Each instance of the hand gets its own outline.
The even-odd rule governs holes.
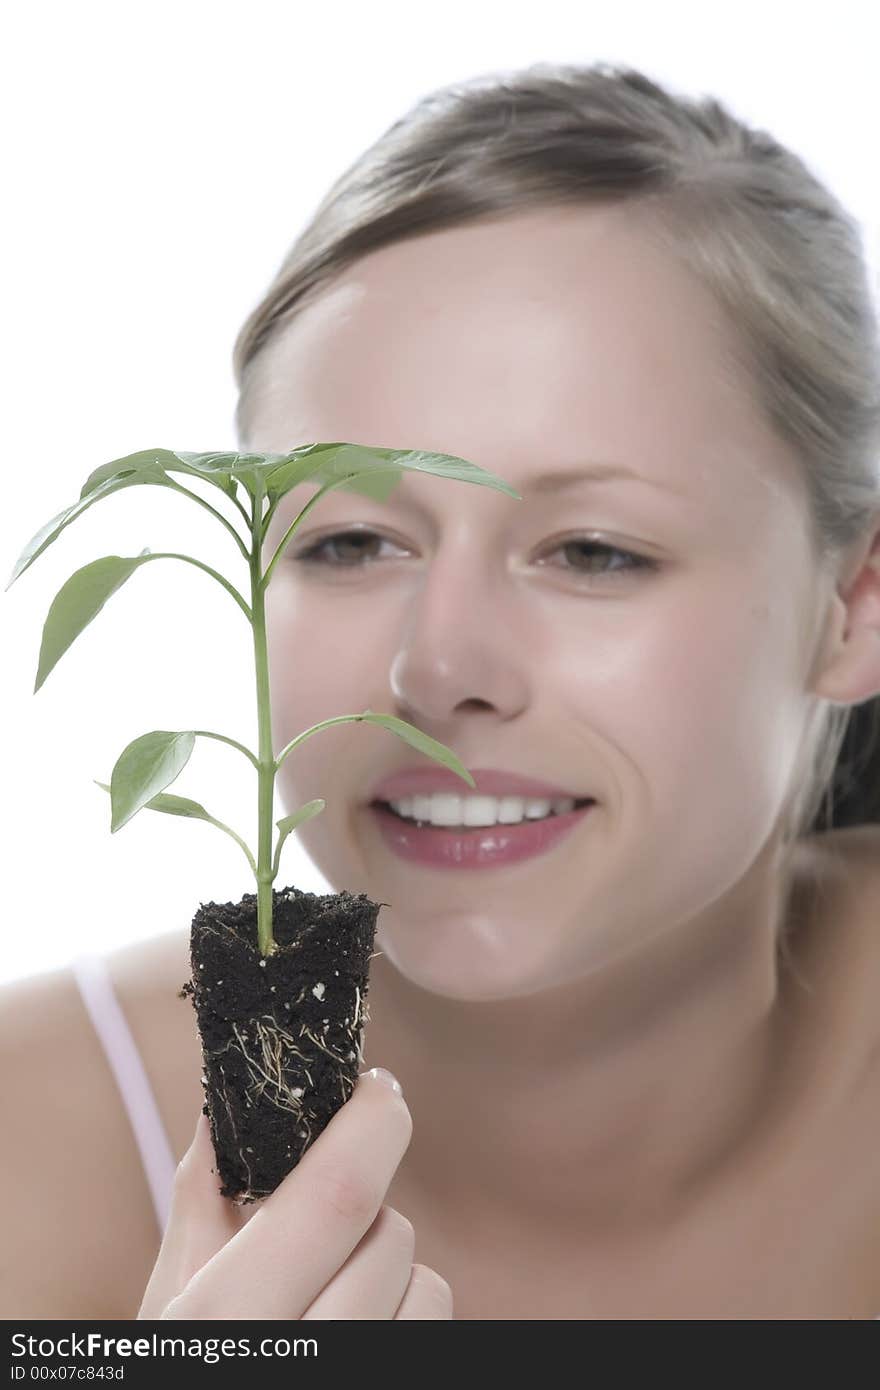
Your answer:
[[[428,1266],[412,1263],[415,1243],[413,1224],[382,1200],[412,1137],[412,1118],[404,1099],[383,1082],[368,1073],[360,1077],[351,1096],[273,1193],[248,1210],[221,1196],[207,1117],[200,1113],[193,1142],[177,1167],[168,1223],[137,1319],[241,1319],[304,1320],[451,1319],[453,1306],[450,1285]]]

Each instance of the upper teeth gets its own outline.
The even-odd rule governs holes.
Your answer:
[[[454,793],[436,793],[429,795],[417,795],[389,801],[390,806],[400,815],[441,826],[486,826],[498,823],[513,824],[526,819],[539,819],[552,813],[559,814],[573,810],[576,799],[568,797],[549,799],[514,796],[462,795]]]

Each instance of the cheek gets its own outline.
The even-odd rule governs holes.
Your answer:
[[[375,611],[369,612],[351,596],[322,594],[319,588],[285,578],[281,572],[273,580],[267,599],[266,614],[271,689],[278,717],[289,717],[292,711],[299,726],[340,713],[354,713],[360,694],[352,677],[357,671],[367,675],[376,659],[377,617]],[[306,713],[315,717],[304,720]]]
[[[300,586],[285,582],[283,574],[279,572],[273,579],[267,598],[266,616],[273,740],[276,753],[305,729],[329,717],[349,711],[340,687],[343,683],[345,638],[342,632],[323,617],[321,604],[309,600]],[[322,734],[318,734],[301,745],[285,760],[279,775],[283,784],[291,775],[294,762],[299,770],[309,765]]]
[[[803,722],[799,638],[789,594],[783,603],[768,603],[766,590],[743,594],[736,584],[671,586],[661,602],[621,608],[590,628],[573,661],[565,664],[566,717],[576,721],[597,741],[596,757],[607,762],[624,813],[653,822],[692,826],[697,839],[709,816],[733,826],[740,817],[748,820],[754,833],[762,826],[768,833],[788,787]]]
[[[388,708],[381,696],[381,675],[382,631],[376,605],[357,601],[354,595],[320,593],[320,588],[287,578],[279,567],[267,595],[266,614],[273,744],[276,753],[308,728],[332,717],[357,713],[369,706],[378,712]],[[336,796],[336,780],[345,781],[345,767],[362,763],[371,734],[379,739],[391,737],[367,725],[354,723],[323,729],[305,741],[284,760],[277,779],[286,805],[294,805],[312,796]],[[309,844],[309,830],[300,832],[304,843]]]

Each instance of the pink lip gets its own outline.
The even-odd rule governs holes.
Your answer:
[[[573,831],[576,825],[592,811],[595,801],[570,812],[516,825],[497,825],[489,827],[477,827],[464,831],[427,825],[420,828],[413,822],[406,822],[382,805],[374,804],[366,808],[375,819],[386,846],[401,859],[431,867],[447,869],[478,869],[509,865],[547,852]]]
[[[388,801],[418,794],[427,795],[434,791],[451,792],[466,795],[482,794],[495,796],[512,795],[555,798],[569,796],[578,800],[586,798],[587,793],[575,793],[540,780],[495,769],[468,768],[476,785],[473,789],[464,779],[453,772],[436,764],[432,766],[424,764],[399,771],[382,779],[373,789],[370,801]]]

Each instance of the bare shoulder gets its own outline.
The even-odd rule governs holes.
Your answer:
[[[0,1313],[4,1317],[66,1318],[134,1316],[150,1269],[142,1266],[155,1240],[156,1225],[135,1142],[104,1053],[86,1014],[71,970],[66,968],[15,981],[0,988],[0,1101],[6,1120],[0,1162],[6,1205],[0,1284]]]
[[[137,1144],[114,1077],[69,967],[0,985],[0,1097],[5,1115],[16,1117],[7,1124],[0,1159],[3,1189],[8,1195],[3,1258],[0,1262],[0,1317],[75,1318],[134,1318],[159,1249],[160,1235]],[[176,1162],[189,1146],[202,1102],[200,1047],[192,1004],[178,994],[189,973],[187,934],[173,932],[123,947],[106,955],[113,987],[144,1064]]]

